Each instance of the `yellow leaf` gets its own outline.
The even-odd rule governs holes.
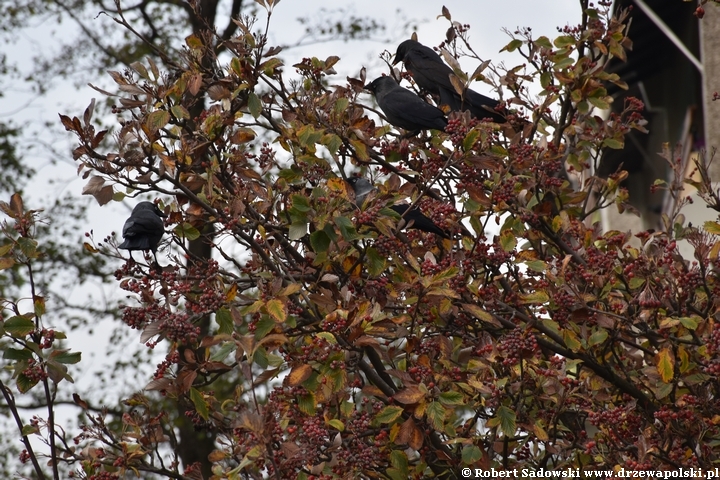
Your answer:
[[[674,355],[669,348],[664,348],[655,356],[656,366],[657,370],[660,375],[663,382],[668,383],[672,380],[674,373]]]
[[[285,322],[287,315],[286,305],[282,301],[278,299],[270,299],[266,304],[266,308],[268,313],[274,318],[277,323],[281,323]]]

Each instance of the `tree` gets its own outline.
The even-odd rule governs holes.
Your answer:
[[[627,11],[611,15],[609,1],[584,5],[582,21],[552,40],[519,30],[505,49],[521,51],[527,65],[492,72],[508,93],[507,106],[518,108],[503,127],[453,112],[446,129],[412,137],[395,135],[357,98],[366,82],[363,72],[341,84],[331,77],[338,58],[308,58],[292,66],[302,78],[294,83],[267,38],[269,22],[260,29],[251,16],[238,21],[238,35],[225,43],[230,59],[223,65],[217,58],[213,33],[191,35],[181,56],[164,73],[151,58],[111,75],[118,88],[116,143],[103,147],[108,132],[95,129],[92,102],[81,118],[61,115],[62,124],[79,139],[74,155],[98,200],[148,194],[160,198],[170,230],[168,264],[126,262],[116,273],[117,285],[137,299],[123,308],[122,320],[152,347],[167,345],[168,353],[144,392],[128,399],[120,422],[111,427],[104,412],[91,412],[74,449],[61,433],[52,444],[53,463],[80,462],[85,478],[118,478],[133,471],[165,478],[203,478],[197,465],[180,465],[170,411],[157,410],[152,398],[156,393],[181,403],[197,429],[214,438],[215,449],[209,456],[214,478],[456,478],[462,469],[635,469],[710,468],[716,463],[719,329],[715,325],[719,223],[711,222],[700,228],[682,224],[681,171],[671,150],[665,153],[678,178],[666,187],[678,203],[663,232],[638,233],[635,244],[622,232],[600,232],[592,218],[602,208],[625,206],[621,171],[605,180],[589,174],[606,148],[622,148],[625,133],[643,127],[641,102],[630,98],[621,113],[602,120],[592,108],[608,108],[607,82],[623,87],[623,80],[602,70],[609,57],[625,57]],[[17,343],[10,351],[20,391],[59,383],[76,355],[54,348],[52,335],[41,329],[43,303],[33,291],[31,314],[9,302],[15,316],[4,321],[4,336]],[[32,237],[33,215],[16,196],[0,206],[10,217],[4,259],[31,267],[37,247]],[[456,238],[444,240],[417,230],[398,232],[398,219],[386,204],[408,198]],[[343,180],[353,170],[378,180],[378,193],[358,207]],[[450,26],[445,47],[455,55],[471,51],[466,28],[443,9]],[[100,242],[90,238],[85,248],[96,255],[118,256],[116,239]],[[701,160],[699,189],[717,211],[720,204]],[[205,237],[213,257],[195,255],[185,242]],[[468,77],[454,64],[457,85],[486,77],[484,64]],[[682,238],[695,246],[696,263],[685,261],[676,248]],[[42,477],[38,455],[29,446],[24,456]],[[24,434],[33,435],[51,419],[21,427]],[[543,88],[538,101],[527,92],[532,81]],[[567,163],[578,186],[563,177]],[[499,234],[490,236],[492,222],[499,226]]]

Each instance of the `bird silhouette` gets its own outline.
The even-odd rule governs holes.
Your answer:
[[[124,241],[117,247],[130,251],[131,259],[133,250],[152,251],[157,264],[156,251],[159,243],[164,233],[164,224],[162,218],[167,216],[153,203],[148,201],[144,201],[137,204],[123,226],[122,234]]]
[[[442,110],[426,102],[413,92],[398,85],[394,79],[387,76],[377,78],[363,88],[373,93],[379,106],[390,124],[412,132],[428,129],[444,130],[447,125],[447,120]]]
[[[454,74],[452,70],[435,51],[414,40],[405,40],[398,46],[393,64],[403,62],[407,71],[411,73],[416,84],[421,88],[439,97],[439,103],[448,105],[452,111],[460,111],[469,110],[472,115],[479,119],[491,118],[493,122],[502,123],[506,121],[503,115],[495,111],[498,101],[467,88],[461,96],[458,92],[449,77]]]

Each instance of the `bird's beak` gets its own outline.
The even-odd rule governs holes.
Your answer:
[[[370,88],[370,84],[366,84],[365,86],[364,84],[363,90],[371,92],[373,91],[371,87]]]
[[[396,53],[394,56],[394,60],[392,64],[394,66],[398,64],[401,60],[398,57]]]

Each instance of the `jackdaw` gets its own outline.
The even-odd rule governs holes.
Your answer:
[[[403,204],[389,206],[389,208],[399,214],[404,222],[403,228],[413,228],[430,233],[435,234],[443,238],[452,238],[448,234],[434,223],[430,218],[425,215],[416,207],[410,208],[410,205]],[[350,177],[347,181],[355,193],[355,201],[357,206],[361,207],[369,193],[376,188],[366,179],[362,177]]]
[[[444,130],[447,125],[447,120],[442,110],[424,101],[414,93],[398,85],[392,77],[382,76],[365,85],[364,89],[373,93],[388,122],[394,126],[413,132],[425,129],[431,129]]]
[[[123,226],[122,235],[124,240],[117,248],[129,250],[132,259],[132,251],[137,250],[151,250],[157,263],[156,251],[159,243],[164,233],[164,224],[162,218],[167,216],[153,203],[148,201],[144,201],[137,204]]]
[[[393,65],[403,61],[407,71],[411,73],[416,84],[421,88],[439,97],[440,104],[447,104],[452,111],[458,111],[469,110],[472,115],[479,119],[491,118],[493,122],[502,123],[506,121],[504,117],[494,110],[499,102],[467,88],[462,96],[458,94],[450,79],[450,75],[454,74],[452,69],[444,63],[441,57],[431,49],[414,40],[405,40],[398,46]]]

